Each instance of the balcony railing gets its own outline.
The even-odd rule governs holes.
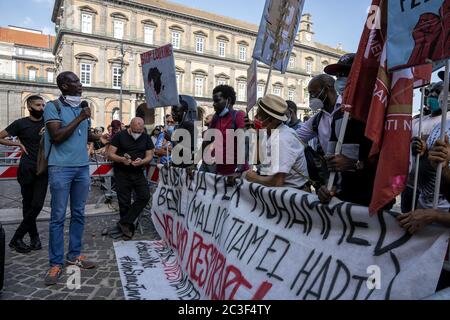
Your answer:
[[[37,77],[31,77],[24,75],[18,75],[4,74],[0,74],[0,80],[6,80],[24,82],[40,83],[42,84],[46,83],[47,84],[54,84],[56,83],[55,79],[50,79],[47,77],[41,77],[35,76]]]

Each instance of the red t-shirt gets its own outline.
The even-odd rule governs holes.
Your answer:
[[[237,139],[235,139],[234,150],[230,146],[229,150],[226,143],[227,135],[226,129],[233,129],[233,111],[230,110],[225,116],[219,118],[211,128],[217,129],[221,131],[223,139],[221,142],[219,138],[219,140],[214,142],[215,153],[216,161],[219,161],[217,156],[221,149],[223,153],[223,159],[222,164],[217,164],[217,174],[224,175],[232,175],[235,171],[237,167],[237,160],[238,156],[237,149]],[[241,129],[245,128],[245,113],[241,111],[236,111],[235,129]],[[227,151],[231,156],[231,152],[235,151],[234,152],[234,161],[227,162]],[[244,152],[244,144],[241,148],[240,152]],[[248,165],[246,165],[244,170],[248,170]]]

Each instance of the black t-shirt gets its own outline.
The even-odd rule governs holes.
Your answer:
[[[194,157],[193,155],[195,144],[194,145],[195,139],[194,123],[191,121],[186,121],[181,123],[181,124],[177,126],[174,132],[178,129],[183,129],[188,131],[190,135],[191,141],[190,140],[191,158],[191,162],[193,162]],[[173,164],[173,166],[178,167],[184,168],[189,166],[193,164],[191,163],[184,163],[177,165]],[[179,143],[183,142],[183,138],[182,136],[178,139],[181,141],[176,142],[172,142],[174,146]],[[185,156],[183,154],[183,150],[181,150],[180,155],[181,157]]]
[[[25,147],[28,153],[28,155],[24,153],[22,154],[21,163],[25,162],[34,164],[37,162],[37,158],[41,136],[39,134],[44,126],[44,118],[39,121],[33,121],[28,117],[22,118],[15,121],[4,130],[11,136],[17,136]]]
[[[154,149],[154,145],[149,135],[144,133],[136,140],[128,133],[128,130],[125,130],[118,133],[114,136],[112,140],[111,145],[117,148],[116,154],[123,157],[125,153],[126,154],[130,155],[132,162],[138,158],[144,159],[146,151]],[[117,169],[130,172],[135,172],[142,171],[144,167],[125,166],[124,164],[115,162],[114,165],[115,170]]]

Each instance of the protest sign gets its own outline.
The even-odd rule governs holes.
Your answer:
[[[174,57],[172,46],[173,45],[169,44],[141,54],[141,60],[144,84],[146,99],[148,108],[165,107],[179,104],[178,92],[177,88]]]
[[[286,70],[297,33],[303,9],[304,0],[266,0],[256,42],[253,53],[253,58],[270,66],[284,74]]]
[[[247,71],[247,113],[256,105],[257,99],[257,61],[253,60],[252,64],[250,66]]]
[[[398,1],[388,1],[388,33],[387,37],[388,49],[387,57],[388,61],[388,69],[391,70],[425,64],[430,62],[450,58],[450,0],[419,1],[409,0],[400,0]]]
[[[200,298],[198,292],[194,287],[191,281],[183,273],[180,268],[176,257],[173,251],[167,247],[163,241],[131,241],[127,242],[114,242],[115,253],[125,298],[128,300],[193,300]]]
[[[160,183],[153,198],[152,217],[156,230],[175,254],[180,268],[194,285],[202,299],[419,299],[433,294],[442,268],[449,234],[445,229],[433,226],[427,227],[416,236],[411,236],[400,228],[393,212],[385,212],[371,218],[367,208],[334,200],[330,205],[320,205],[317,196],[288,188],[271,188],[238,180],[238,185],[230,186],[224,177],[196,171],[191,179],[184,170],[172,168],[162,174]]]

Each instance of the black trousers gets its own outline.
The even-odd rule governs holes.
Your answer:
[[[40,176],[36,176],[36,165],[32,163],[21,163],[19,167],[18,176],[18,181],[21,187],[23,210],[23,220],[16,231],[14,238],[23,238],[28,233],[31,239],[38,236],[36,220],[42,209],[45,201],[48,183],[48,178],[47,174]]]
[[[150,193],[147,181],[143,171],[135,172],[127,172],[114,168],[114,174],[116,181],[116,190],[119,204],[120,214],[120,223],[127,224],[133,227],[135,221],[148,203],[150,199]],[[135,194],[135,198],[133,203],[131,203],[133,190]]]

